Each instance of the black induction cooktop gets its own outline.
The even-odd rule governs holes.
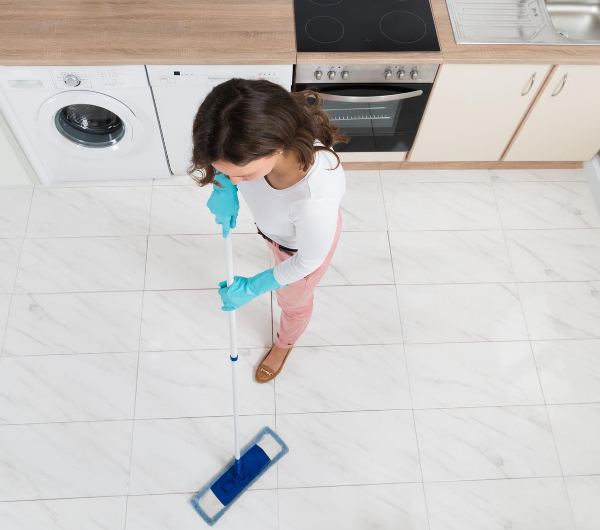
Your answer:
[[[430,6],[429,0],[294,0],[297,52],[394,52],[417,51],[440,51]]]

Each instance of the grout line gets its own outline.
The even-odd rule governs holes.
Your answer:
[[[280,412],[279,415],[288,417],[295,416],[315,415],[338,414],[356,414],[365,413],[421,411],[439,410],[443,411],[454,410],[487,409],[494,409],[546,407],[545,403],[531,403],[529,404],[487,405],[476,405],[468,406],[464,405],[445,407],[426,407],[414,409],[410,408],[391,408],[332,410],[328,411],[320,410],[314,410],[302,412]],[[56,421],[0,424],[0,429],[21,426],[68,424],[119,422],[160,421],[183,420],[195,419],[202,420],[206,419],[233,418],[233,414],[218,414],[214,415],[194,416],[147,417],[133,418],[105,419]],[[568,407],[582,405],[600,405],[600,401],[591,401],[593,402],[549,404],[550,406],[559,407]],[[261,413],[243,414],[238,415],[241,417],[270,417],[275,416],[269,412],[259,412]]]
[[[372,346],[388,346],[392,345],[417,346],[438,346],[464,344],[471,344],[518,343],[527,342],[536,343],[555,342],[578,341],[600,341],[600,337],[586,337],[588,338],[532,339],[496,340],[438,342],[401,342],[379,343],[341,344],[309,344],[296,346],[296,349],[303,348],[333,348],[359,346],[363,347]],[[136,352],[130,351],[75,352],[53,353],[18,354],[4,355],[8,358],[18,359],[23,358],[53,356],[82,355],[126,354]],[[140,350],[139,353],[146,354],[160,354],[191,353],[189,352],[199,353],[217,351],[229,351],[223,347],[215,347],[213,348],[199,348],[183,349],[179,348],[160,350]],[[260,345],[258,346],[245,346],[238,348],[245,350],[262,350],[270,347],[267,345]]]
[[[137,360],[133,410],[130,449],[130,457],[128,474],[126,502],[124,524],[124,530],[126,530],[128,510],[129,491],[131,480],[131,471],[133,456],[133,446],[135,431],[135,424],[136,412],[139,374],[142,326],[143,320],[144,300],[146,289],[147,266],[148,262],[149,240],[149,235],[151,223],[151,219],[153,192],[151,194],[148,221],[148,233],[146,236],[146,249],[144,267],[144,280],[142,292],[140,312],[140,320],[138,330],[138,343]]]
[[[469,286],[514,285],[543,284],[549,285],[558,284],[575,284],[600,282],[600,277],[597,279],[575,280],[522,281],[503,281],[459,282],[419,283],[402,283],[346,284],[319,285],[319,289],[338,288],[357,288],[380,287],[408,287]],[[14,293],[13,296],[50,296],[73,295],[100,294],[123,294],[144,292],[157,293],[190,292],[209,292],[218,291],[218,288],[210,287],[183,287],[181,288],[137,289],[73,291],[45,292],[39,291],[32,292]]]
[[[35,193],[35,188],[31,188],[30,202],[28,211],[27,220],[25,227],[23,238],[10,238],[13,239],[21,239],[21,243],[15,276],[13,283],[12,293],[10,295],[9,305],[4,328],[4,332],[0,346],[0,362],[2,358],[7,335],[8,335],[10,318],[12,308],[12,304],[15,294],[22,256],[24,246],[28,228],[30,219],[34,195]]]
[[[423,479],[424,478],[417,431],[412,390],[410,382],[410,374],[408,364],[408,358],[404,342],[405,337],[402,322],[402,317],[400,308],[399,295],[400,297],[396,284],[396,277],[393,259],[391,242],[388,229],[387,233],[388,247],[392,269],[394,284],[394,288],[399,319],[400,328],[403,342],[402,349],[404,356],[406,375],[410,401],[410,409],[413,421],[413,429],[417,450],[417,456],[419,461],[419,465],[421,477],[421,484],[425,509],[426,510],[427,524],[428,528],[431,528],[429,514],[427,499]],[[387,212],[384,199],[384,212],[387,224]]]
[[[0,500],[0,504],[5,503],[18,503],[68,500],[91,499],[106,499],[128,497],[158,497],[176,495],[193,495],[198,491],[176,491],[174,492],[146,493],[126,495],[122,494],[108,495],[83,496],[63,497],[53,497],[29,499]],[[287,491],[317,489],[350,488],[356,488],[374,486],[405,485],[418,484],[422,482],[398,481],[399,482],[338,484],[311,486],[291,486],[279,488],[265,488],[255,489],[252,491],[268,491],[287,490]],[[543,476],[521,477],[483,478],[435,481],[428,481],[423,484],[446,484],[470,482],[516,481],[521,481],[545,479],[562,478],[557,475],[547,475]],[[568,477],[600,477],[600,474],[588,474],[586,475],[571,475]]]

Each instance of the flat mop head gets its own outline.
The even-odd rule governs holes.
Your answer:
[[[289,451],[288,447],[272,429],[265,427],[258,434],[240,453],[240,467],[234,459],[227,465],[225,469],[191,499],[190,502],[199,515],[212,527],[241,494],[245,491],[263,474],[275,463]]]

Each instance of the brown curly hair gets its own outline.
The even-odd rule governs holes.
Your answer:
[[[281,150],[295,153],[300,163],[300,169],[307,172],[313,161],[313,154],[320,149],[334,154],[340,165],[340,159],[333,149],[335,144],[349,142],[349,137],[340,134],[337,126],[330,123],[327,113],[319,108],[324,103],[319,94],[309,90],[291,93],[279,85],[266,80],[252,80],[233,78],[213,88],[200,106],[194,119],[192,133],[193,145],[191,162],[186,173],[201,186],[213,183],[216,170],[211,164],[221,159],[237,166],[244,166],[255,160],[272,155]],[[323,146],[314,146],[315,140],[320,140]],[[193,175],[198,170],[202,175]]]

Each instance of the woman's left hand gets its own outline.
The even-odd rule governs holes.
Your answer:
[[[275,279],[273,269],[269,269],[249,278],[235,275],[233,283],[228,287],[226,281],[220,282],[218,292],[221,297],[223,304],[222,309],[225,311],[232,311],[246,304],[256,297],[267,292],[279,289],[285,286],[279,284]]]

